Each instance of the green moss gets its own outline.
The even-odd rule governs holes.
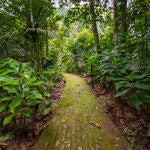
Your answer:
[[[98,104],[97,100],[88,87],[82,78],[74,75],[65,73],[64,76],[66,80],[66,84],[62,94],[62,96],[58,104],[58,107],[54,110],[56,111],[53,117],[49,122],[47,126],[44,130],[35,146],[34,150],[58,150],[73,149],[94,150],[98,149],[105,150],[112,150],[114,149],[119,150],[119,149],[123,150],[127,149],[127,143],[118,134],[117,130],[104,112],[104,108]],[[98,128],[91,125],[93,123],[100,125],[101,129]]]
[[[39,142],[36,144],[34,149],[39,150],[51,150],[52,146],[54,148],[56,134],[56,130],[51,127],[52,126],[48,124],[46,128],[43,130],[42,134],[39,139]]]

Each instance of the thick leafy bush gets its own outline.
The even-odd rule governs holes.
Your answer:
[[[46,96],[51,96],[45,94],[43,89],[44,87],[44,81],[41,81],[37,76],[35,70],[31,67],[30,63],[20,63],[17,61],[13,59],[9,59],[2,60],[0,63],[0,113],[2,114],[2,118],[1,122],[4,126],[8,124],[13,120],[15,121],[15,117],[19,114],[21,115],[21,124],[23,120],[24,119],[29,118],[33,116],[37,110],[37,109],[40,105],[41,104],[46,104],[47,98],[46,100]]]

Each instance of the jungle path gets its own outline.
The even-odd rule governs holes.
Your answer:
[[[47,126],[42,133],[38,141],[35,145],[34,150],[128,150],[127,145],[123,138],[118,135],[118,130],[113,124],[107,116],[104,111],[104,107],[100,105],[88,86],[84,80],[80,77],[75,75],[64,73],[65,81],[66,79],[66,84],[61,97],[56,108],[51,120],[49,121]]]

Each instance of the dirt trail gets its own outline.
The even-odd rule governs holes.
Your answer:
[[[109,119],[105,113],[105,108],[98,103],[95,97],[85,82],[81,77],[74,75],[65,73],[64,75],[66,82],[65,88],[64,89],[60,100],[57,107],[55,109],[55,113],[52,117],[47,126],[42,133],[38,141],[35,146],[34,150],[128,150],[127,145],[123,138],[118,135],[118,130]]]

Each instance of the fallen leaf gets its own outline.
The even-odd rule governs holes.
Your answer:
[[[120,138],[115,138],[116,140],[120,140]]]
[[[65,123],[65,120],[60,121],[63,123]]]
[[[116,147],[119,147],[119,144],[115,144]]]
[[[91,123],[91,125],[100,129],[101,129],[101,126],[97,123]]]
[[[64,144],[66,144],[70,143],[70,141],[65,141]]]

